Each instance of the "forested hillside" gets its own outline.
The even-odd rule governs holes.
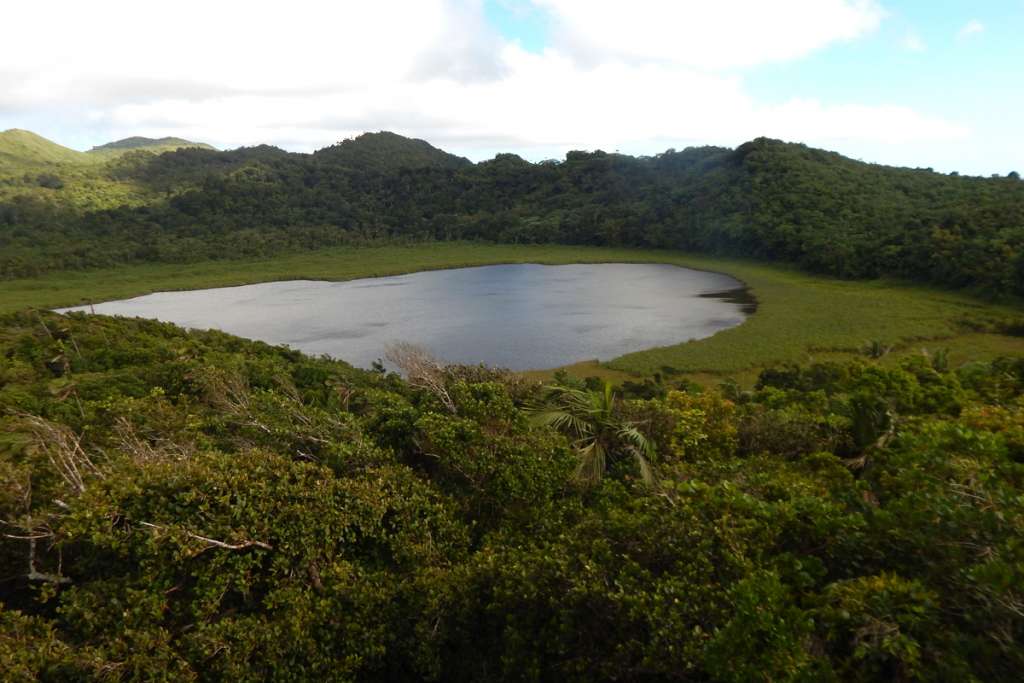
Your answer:
[[[440,168],[457,169],[473,165],[468,159],[449,154],[438,149],[423,140],[411,139],[389,132],[364,134],[318,151],[313,155],[326,163],[367,171],[371,170],[381,172],[396,171],[403,168]]]
[[[868,360],[766,370],[754,391],[705,390],[653,381],[617,389],[567,379],[546,389],[486,368],[438,367],[405,348],[407,380],[212,332],[190,332],[152,321],[28,312],[0,318],[0,630],[0,662],[5,680],[465,680],[1015,680],[1024,665],[1024,496],[1024,366],[1019,360],[969,364],[952,371],[942,353],[908,358],[895,367]]]
[[[225,151],[189,148],[161,154],[127,153],[95,170],[95,182],[109,189],[100,202],[61,201],[73,187],[63,187],[60,170],[46,180],[54,189],[0,193],[0,277],[26,277],[50,271],[138,262],[181,262],[272,254],[348,244],[428,239],[666,247],[790,262],[810,271],[850,278],[894,277],[975,289],[993,295],[1024,294],[1024,184],[1016,174],[990,178],[964,177],[868,164],[795,144],[759,138],[734,150],[708,147],[637,158],[617,154],[572,152],[561,162],[530,163],[508,153],[475,165],[416,140],[383,133],[365,135],[305,156],[266,146]]]
[[[85,152],[69,149],[28,131],[13,129],[0,132],[0,215],[7,218],[0,218],[0,248],[12,250],[10,230],[20,235],[19,230],[31,227],[27,222],[11,223],[12,206],[37,208],[29,211],[36,221],[44,221],[57,210],[64,212],[70,221],[92,210],[111,207],[151,205],[161,200],[161,196],[144,186],[118,175],[117,170],[125,165],[123,157],[130,156],[134,165],[142,164],[162,153],[193,147],[214,149],[208,145],[175,138],[131,138],[102,145]],[[43,230],[39,238],[46,239],[56,238],[54,234]],[[28,240],[36,248],[46,249],[48,245]]]
[[[119,156],[129,150],[159,153],[194,147],[212,149],[209,145],[172,137],[159,138],[133,137],[97,146],[86,152],[80,152],[57,144],[29,131],[17,129],[0,131],[0,172],[8,173],[42,167],[65,170],[76,165],[91,165]]]

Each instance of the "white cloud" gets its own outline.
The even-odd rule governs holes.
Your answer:
[[[927,46],[918,33],[912,30],[906,33],[901,41],[901,46],[906,50],[912,52],[924,52],[927,50]]]
[[[33,120],[47,124],[40,132],[66,143],[91,137],[90,144],[128,135],[176,135],[228,147],[266,142],[297,150],[311,150],[363,131],[386,129],[422,138],[475,159],[502,149],[537,159],[575,148],[599,148],[648,153],[692,143],[735,145],[762,134],[824,146],[959,140],[970,134],[962,126],[897,105],[828,105],[809,98],[768,105],[749,96],[737,67],[795,58],[836,41],[848,40],[873,29],[883,15],[876,3],[862,0],[814,0],[767,3],[724,0],[716,4],[636,2],[617,6],[570,0],[538,0],[556,19],[558,39],[540,55],[497,37],[484,21],[480,0],[382,0],[369,4],[292,0],[286,6],[261,0],[180,1],[164,14],[136,1],[114,0],[87,3],[53,0],[49,3],[14,3],[3,11],[11,26],[47,26],[48,39],[42,48],[36,31],[11,31],[0,44],[0,125],[33,128]]]
[[[983,23],[976,19],[971,19],[958,31],[957,36],[958,40],[963,40],[975,35],[982,33],[986,29]]]
[[[893,105],[870,106],[862,105],[849,105],[827,106],[816,100],[792,100],[782,105],[757,111],[756,116],[778,137],[791,140],[814,141],[830,145],[836,145],[857,141],[879,142],[893,145],[918,142],[961,140],[971,132],[963,126],[948,122],[940,118],[923,115],[908,107]]]
[[[797,59],[837,41],[851,40],[874,30],[885,16],[884,10],[873,0],[717,0],[713,2],[694,0],[632,0],[627,3],[604,0],[533,0],[552,15],[557,43],[571,54],[591,63],[617,58],[635,61],[657,61],[709,69],[726,69]]]
[[[251,95],[190,101],[181,99],[115,107],[105,115],[116,130],[161,132],[170,129],[229,145],[248,144],[261,140],[284,141],[295,148],[311,149],[333,140],[369,129],[388,128],[424,138],[475,157],[474,149],[512,148],[534,157],[530,149],[565,151],[574,148],[624,148],[652,152],[668,146],[664,141],[683,140],[734,145],[759,134],[826,145],[840,141],[867,140],[891,143],[907,141],[956,139],[968,134],[962,127],[897,106],[828,106],[814,100],[795,100],[779,105],[761,106],[744,92],[741,80],[663,65],[641,66],[613,63],[582,70],[569,58],[550,51],[538,56],[509,45],[501,55],[505,77],[494,81],[464,83],[437,79],[423,82],[378,84],[371,88],[315,95]]]
[[[192,98],[216,91],[223,94],[275,91],[337,90],[442,73],[450,77],[464,75],[451,64],[470,65],[464,70],[470,78],[494,70],[492,39],[484,27],[479,3],[442,0],[378,0],[368,3],[292,0],[284,5],[268,0],[179,0],[165,7],[133,0],[55,0],[49,3],[6,3],[2,15],[6,27],[22,27],[26,30],[6,30],[0,45],[0,71],[27,71],[32,75],[2,97],[30,101],[62,100],[70,96],[99,102],[177,94]]]

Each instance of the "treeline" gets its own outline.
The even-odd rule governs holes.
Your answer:
[[[420,366],[409,381],[213,332],[190,332],[152,321],[26,313],[0,317],[0,664],[5,680],[427,680],[454,681],[501,680],[1014,680],[1024,666],[1024,407],[1024,364],[1018,359],[948,368],[944,353],[919,356],[890,367],[869,360],[766,370],[755,391],[697,389],[651,381],[612,393],[593,380],[545,389],[486,368]]]
[[[963,177],[867,164],[803,146],[759,138],[734,150],[710,147],[636,158],[616,154],[571,152],[564,161],[533,164],[508,154],[474,165],[416,141],[377,133],[305,156],[269,147],[246,148],[227,152],[190,148],[160,155],[128,154],[107,170],[115,178],[142,184],[165,199],[143,207],[122,207],[84,213],[29,197],[0,206],[0,277],[32,276],[46,271],[154,261],[175,262],[275,254],[282,251],[398,240],[477,240],[674,248],[789,262],[815,272],[849,278],[893,277],[976,289],[992,295],[1024,294],[1024,183],[1014,174],[998,178]]]

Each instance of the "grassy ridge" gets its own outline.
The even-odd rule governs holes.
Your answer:
[[[60,145],[29,131],[17,129],[0,131],[0,168],[8,165],[12,166],[27,167],[50,164],[89,163],[99,160],[78,151]]]
[[[728,273],[747,283],[758,300],[760,310],[745,323],[707,339],[629,354],[602,365],[582,363],[574,368],[579,373],[628,373],[646,375],[669,368],[688,375],[747,375],[759,368],[780,362],[827,358],[856,353],[865,344],[876,339],[902,353],[918,353],[921,347],[950,348],[954,363],[1024,351],[1024,339],[976,331],[1020,317],[1013,307],[990,305],[965,295],[895,283],[842,281],[809,275],[785,268],[733,259],[710,258],[667,251],[557,246],[523,246],[460,243],[339,249],[284,256],[269,260],[212,262],[184,265],[158,264],[103,270],[70,272],[0,283],[0,313],[32,306],[48,308],[130,297],[156,291],[205,288],[290,279],[340,280],[397,274],[421,270],[501,263],[658,262]]]

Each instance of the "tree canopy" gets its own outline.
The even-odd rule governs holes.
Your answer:
[[[0,278],[26,277],[56,270],[144,262],[186,262],[400,240],[482,240],[513,243],[556,243],[670,248],[788,262],[813,272],[848,278],[898,278],[972,289],[995,296],[1024,294],[1024,185],[1015,174],[987,179],[865,164],[825,151],[763,138],[729,149],[704,146],[639,158],[601,152],[570,152],[564,161],[533,164],[508,153],[475,165],[419,141],[376,132],[306,155],[265,146],[225,151],[189,147],[161,154],[130,152],[108,162],[92,176],[63,180],[59,171],[46,184],[64,183],[62,189],[38,192],[38,171],[0,196]],[[79,186],[102,181],[108,190],[102,206],[61,201]]]
[[[546,390],[503,372],[476,367],[434,367],[431,381],[414,382],[213,332],[188,331],[151,321],[28,312],[0,317],[0,521],[0,668],[10,680],[825,680],[1011,680],[1024,667],[1024,580],[1021,539],[1024,532],[1024,362],[1007,359],[950,369],[938,352],[887,365],[875,360],[772,368],[751,392],[656,383],[612,400],[598,383],[563,380],[549,403],[594,392],[595,423],[630,426],[642,433],[658,485],[646,485],[635,457],[609,458],[600,482],[579,483],[578,440],[532,418]]]

